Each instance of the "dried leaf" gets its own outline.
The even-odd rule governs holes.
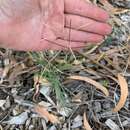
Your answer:
[[[71,76],[68,78],[76,80],[80,80],[84,81],[93,85],[98,89],[102,91],[106,96],[109,96],[109,93],[107,89],[99,83],[94,80],[87,77],[79,76]]]
[[[7,66],[3,69],[0,81],[0,84],[4,83],[3,82],[3,80],[7,75],[10,69],[10,66]]]
[[[104,6],[106,10],[113,14],[115,12],[116,8],[112,7],[114,6],[112,5],[106,0],[100,0],[100,1]]]
[[[40,105],[36,105],[35,108],[34,108],[37,113],[41,116],[49,120],[50,122],[56,124],[54,123],[59,123],[58,117],[48,112],[47,109]]]
[[[35,101],[35,99],[39,92],[39,91],[45,96],[46,95],[47,97],[46,98],[50,99],[49,101],[54,105],[53,101],[50,99],[50,97],[47,95],[47,93],[49,94],[48,92],[50,91],[51,88],[49,87],[50,86],[50,83],[44,78],[42,76],[39,75],[38,74],[34,75],[34,87],[35,87],[35,92],[33,97],[33,99]],[[44,86],[44,88],[40,91],[40,85]],[[44,91],[44,88],[46,88]],[[48,87],[46,88],[46,86]],[[47,92],[47,91],[49,91]],[[46,92],[45,91],[46,91]],[[42,92],[43,92],[43,93]]]
[[[25,124],[25,123],[28,118],[28,113],[26,112],[21,113],[20,115],[13,117],[11,117],[11,119],[7,121],[4,121],[4,123],[12,125],[12,124],[19,125]]]
[[[23,68],[22,64],[20,64],[16,65],[13,69],[9,70],[12,72],[9,74],[9,79],[8,79],[11,85],[14,84],[14,83],[18,77],[19,73],[21,73],[22,72],[24,68]]]
[[[89,124],[86,117],[86,113],[84,113],[83,117],[85,130],[92,130],[92,129]]]
[[[121,91],[120,89],[121,93],[120,99],[118,103],[113,110],[113,112],[117,112],[124,106],[127,99],[128,93],[128,85],[126,79],[120,74],[118,74],[118,78],[120,87]]]
[[[41,85],[46,86],[50,86],[51,85],[48,80],[39,75],[35,74],[37,75],[34,75],[34,84],[40,83]]]

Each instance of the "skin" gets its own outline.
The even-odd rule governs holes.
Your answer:
[[[105,36],[111,33],[111,26],[106,23],[109,18],[108,13],[102,9],[90,3],[85,2],[85,0],[30,0],[32,1],[26,0],[3,0],[4,2],[1,0],[0,3],[0,47],[6,48],[10,48],[16,50],[32,51],[47,50],[49,49],[54,50],[64,50],[71,47],[73,49],[80,48],[85,46],[90,42],[95,44],[101,42]]]

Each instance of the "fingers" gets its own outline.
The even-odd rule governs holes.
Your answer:
[[[100,8],[95,6],[96,5],[94,5],[90,3],[88,3],[84,0],[65,0],[65,11],[66,13],[78,15],[91,18],[99,21],[103,21],[103,22],[108,20],[109,16],[107,13],[107,12]]]
[[[65,25],[66,27],[70,27],[71,26],[71,28],[78,30],[80,30],[88,32],[96,33],[102,35],[106,35],[110,33],[111,33],[111,26],[105,23],[100,22],[87,18],[76,15],[74,15],[66,14],[65,17]],[[71,22],[71,25],[70,24]]]
[[[63,39],[66,40],[76,42],[90,42],[94,43],[101,42],[103,40],[103,36],[97,34],[81,31],[80,31],[68,28],[65,28],[64,33]]]

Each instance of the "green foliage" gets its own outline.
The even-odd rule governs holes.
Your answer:
[[[61,71],[63,71],[68,70],[72,68],[72,65],[70,64],[64,63],[60,63],[62,64],[57,64],[56,67]]]
[[[106,38],[102,45],[104,46],[108,46],[112,44],[113,42],[113,38],[114,37],[111,36],[107,37],[107,40]]]
[[[43,71],[45,72],[41,75],[45,78],[51,83],[53,88],[54,88],[56,96],[56,98],[58,102],[59,103],[61,103],[59,104],[63,106],[65,102],[64,96],[64,92],[63,92],[61,83],[60,82],[59,76],[60,74],[52,67],[51,67],[45,71]]]
[[[101,83],[104,87],[108,88],[109,82],[108,80],[102,80]]]
[[[56,95],[56,99],[59,104],[63,106],[64,106],[66,101],[65,98],[65,93],[63,89],[63,87],[60,81],[60,77],[61,75],[60,71],[62,72],[63,70],[67,70],[71,68],[72,67],[71,64],[70,64],[66,62],[61,63],[59,62],[53,62],[53,64],[51,60],[51,62],[45,58],[44,53],[40,52],[37,53],[35,52],[31,53],[29,53],[30,57],[32,58],[36,65],[40,65],[41,67],[41,72],[40,70],[39,75],[46,79],[51,83]],[[51,57],[52,58],[53,58],[52,54]],[[48,58],[50,56],[49,54]]]

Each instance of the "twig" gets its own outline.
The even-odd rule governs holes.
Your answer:
[[[116,77],[118,76],[112,71],[108,68],[94,60],[89,57],[90,56],[85,55],[82,53],[78,51],[76,51],[76,52],[85,58],[88,59],[102,68],[109,72]]]

